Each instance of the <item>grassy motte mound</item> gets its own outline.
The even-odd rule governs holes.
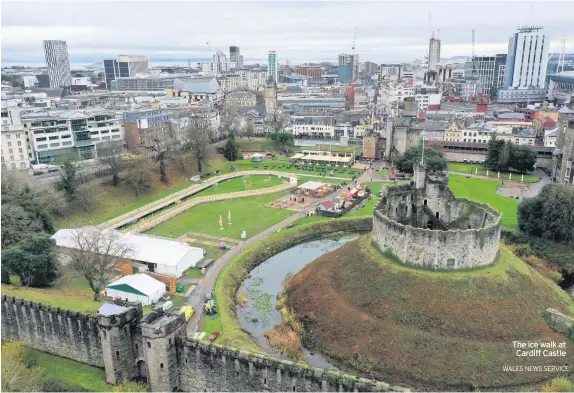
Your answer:
[[[499,259],[492,266],[471,271],[435,272],[412,268],[386,259],[371,243],[371,235],[366,235],[318,258],[294,277],[287,291],[287,303],[304,327],[303,345],[329,355],[349,371],[355,370],[374,378],[416,389],[463,390],[507,387],[521,385],[532,385],[558,376],[551,372],[505,372],[503,366],[522,366],[568,365],[572,371],[574,345],[563,336],[551,330],[541,316],[548,306],[571,314],[574,308],[572,300],[552,282],[535,271],[501,246]],[[566,342],[567,357],[516,357],[515,341],[545,341]]]

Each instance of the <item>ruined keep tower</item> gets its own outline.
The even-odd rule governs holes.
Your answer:
[[[456,198],[448,186],[448,176],[444,173],[431,173],[421,164],[415,163],[414,168],[414,180],[409,184],[392,187],[385,190],[381,202],[376,206],[373,221],[373,240],[382,252],[397,258],[406,264],[437,269],[454,269],[478,267],[492,264],[497,257],[501,231],[501,213],[487,205],[460,198]]]

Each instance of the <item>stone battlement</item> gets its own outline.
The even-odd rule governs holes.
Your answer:
[[[62,309],[3,295],[2,296],[1,312],[2,316],[2,339],[10,341],[19,341],[32,348],[91,365],[100,367],[104,366],[98,322],[97,318],[77,312]]]
[[[141,377],[146,378],[153,391],[357,391],[408,391],[403,388],[334,371],[309,366],[279,359],[263,354],[250,352],[185,338],[186,321],[183,315],[156,311],[143,318],[141,305],[125,304],[128,308],[111,315],[92,316],[3,295],[2,300],[2,340],[19,341],[32,348],[94,366],[105,368],[107,382],[114,384],[126,379]]]

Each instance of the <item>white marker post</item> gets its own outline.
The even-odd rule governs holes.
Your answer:
[[[497,179],[498,178],[500,178],[500,171],[498,171]]]
[[[486,174],[487,178],[489,175],[489,171],[487,168]]]
[[[524,176],[522,173],[521,178],[521,183],[525,182],[524,181]]]
[[[509,180],[511,180],[511,173],[509,173]]]

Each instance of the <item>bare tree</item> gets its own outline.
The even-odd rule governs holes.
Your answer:
[[[139,194],[143,191],[151,187],[151,177],[148,171],[150,164],[148,160],[144,159],[135,159],[130,161],[127,165],[127,172],[124,180],[127,185],[134,190],[137,198],[139,198]]]
[[[105,166],[109,169],[112,175],[112,181],[114,186],[118,186],[120,182],[119,174],[124,167],[124,162],[122,156],[124,152],[123,147],[121,142],[117,141],[109,141],[100,145],[98,154],[100,158],[99,161]]]
[[[282,132],[286,125],[286,121],[283,113],[276,107],[272,113],[270,115],[268,119],[270,125],[274,133]]]
[[[194,158],[189,152],[182,149],[177,149],[179,150],[174,151],[170,156],[171,161],[179,168],[181,172],[185,172],[194,166]]]
[[[246,122],[246,124],[243,130],[243,135],[247,137],[249,141],[254,135],[254,127],[252,122],[249,118]]]
[[[133,251],[130,246],[122,242],[118,232],[111,230],[103,230],[93,227],[86,227],[71,231],[68,239],[71,243],[68,252],[73,269],[80,273],[85,277],[94,293],[94,300],[99,301],[101,292],[114,276],[114,268],[122,259],[130,256]]]
[[[207,164],[207,160],[210,158],[211,152],[209,146],[213,137],[213,133],[209,124],[204,118],[194,118],[190,120],[189,127],[187,131],[187,136],[184,148],[193,154],[197,164],[198,171],[201,173],[203,169],[203,166]]]
[[[158,161],[160,165],[160,179],[162,183],[167,184],[169,180],[168,178],[166,166],[166,160],[170,151],[168,146],[162,141],[157,137],[153,139],[154,141],[154,145],[152,148],[155,154],[156,161]]]
[[[76,190],[74,201],[73,199],[72,204],[86,212],[90,211],[95,201],[96,196],[92,189],[87,187],[81,187]]]

